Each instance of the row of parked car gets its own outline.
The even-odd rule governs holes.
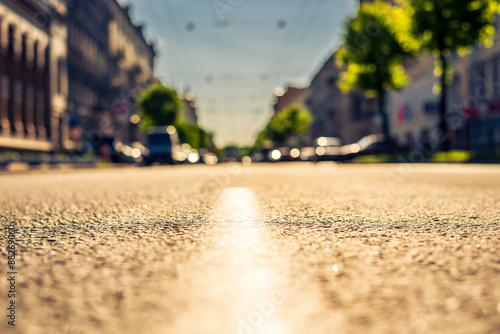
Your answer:
[[[263,150],[263,156],[264,160],[273,162],[282,161],[347,161],[359,156],[374,155],[403,152],[404,149],[396,144],[385,140],[385,136],[380,134],[373,134],[362,138],[356,142],[351,144],[343,145],[340,138],[332,137],[319,137],[314,140],[313,146],[307,147],[299,148],[280,147],[273,149]]]
[[[359,156],[402,152],[404,149],[391,142],[386,141],[384,136],[379,134],[373,134],[362,138],[356,142],[351,144],[343,145],[341,139],[334,137],[320,137],[315,139],[312,146],[300,148],[280,147],[272,149],[265,149],[259,154],[252,156],[251,160],[255,162],[260,161],[268,161],[272,162],[283,161],[347,161]],[[148,132],[147,141],[147,146],[141,149],[141,157],[143,165],[150,165],[156,163],[178,164],[179,163],[205,163],[209,165],[214,165],[218,163],[219,158],[214,154],[207,151],[193,149],[187,144],[180,144],[175,127],[171,126],[162,126],[160,127],[151,127]]]

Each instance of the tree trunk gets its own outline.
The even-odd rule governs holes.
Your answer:
[[[378,92],[378,103],[379,113],[381,118],[382,124],[382,131],[385,137],[385,139],[386,143],[390,143],[392,142],[390,134],[390,127],[388,114],[386,108],[386,103],[387,91],[383,90]]]
[[[450,150],[450,141],[448,132],[447,113],[447,84],[446,79],[448,68],[448,63],[445,56],[442,51],[439,57],[442,69],[440,80],[441,87],[440,100],[440,121],[439,128],[441,132],[440,137],[444,138],[443,139],[440,145],[440,149],[445,152]]]

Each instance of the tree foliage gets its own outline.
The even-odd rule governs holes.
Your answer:
[[[336,54],[337,63],[346,69],[341,73],[338,84],[342,91],[347,92],[355,90],[362,90],[373,96],[381,92],[402,87],[409,82],[401,62],[404,56],[413,56],[418,48],[418,44],[411,34],[411,20],[406,14],[403,8],[394,6],[378,0],[373,3],[366,3],[361,5],[355,17],[351,18],[346,22],[341,46]]]
[[[449,149],[449,142],[447,134],[448,127],[446,118],[447,100],[445,87],[452,83],[452,71],[447,58],[453,53],[464,55],[472,51],[473,47],[478,44],[490,47],[493,43],[495,31],[494,24],[496,19],[494,15],[500,11],[500,0],[405,0],[404,4],[407,10],[407,16],[412,18],[412,32],[421,42],[422,48],[432,53],[437,59],[436,64],[435,75],[440,77],[435,89],[441,95],[440,128],[444,138],[441,149],[445,151]]]
[[[404,3],[407,9],[407,16],[413,18],[412,30],[416,37],[420,39],[423,47],[436,55],[443,53],[450,54],[450,52],[456,52],[462,55],[472,51],[477,42],[488,47],[492,46],[494,40],[495,30],[495,15],[499,9],[499,0],[406,0]]]
[[[386,141],[390,139],[389,121],[385,108],[386,91],[401,88],[409,82],[402,63],[404,57],[413,57],[418,49],[418,43],[411,33],[411,19],[407,16],[403,7],[395,6],[379,1],[362,4],[355,17],[349,19],[346,23],[341,46],[335,55],[339,66],[346,68],[340,75],[338,83],[339,88],[345,93],[357,90],[363,91],[368,95],[378,97],[379,107],[379,112],[382,118],[382,126]]]
[[[144,130],[151,126],[173,125],[180,114],[181,104],[177,93],[174,89],[161,84],[155,84],[145,89],[140,97],[138,102],[142,124]]]
[[[266,125],[263,131],[259,134],[256,142],[256,146],[259,147],[265,142],[272,142],[276,144],[283,144],[292,136],[299,136],[309,132],[312,121],[312,117],[309,111],[303,106],[299,104],[293,104],[280,113],[273,116]]]
[[[213,145],[211,137],[205,130],[196,124],[184,120],[181,115],[182,104],[175,90],[160,83],[158,83],[147,88],[142,94],[139,100],[139,105],[142,127],[144,131],[151,126],[173,125],[176,127],[180,141],[188,144],[192,147],[197,149],[202,148],[209,148]]]
[[[180,119],[174,124],[176,128],[178,133],[179,139],[182,143],[187,143],[192,147],[197,149],[204,148],[210,149],[212,145],[211,138],[207,131],[202,128],[196,124],[187,121],[183,119]]]

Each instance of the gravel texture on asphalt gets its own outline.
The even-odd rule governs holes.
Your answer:
[[[496,166],[424,165],[351,165],[292,163],[288,164],[193,166],[57,171],[0,175],[1,222],[4,227],[13,222],[17,224],[16,291],[16,327],[7,325],[7,229],[1,231],[0,285],[1,333],[51,334],[56,333],[202,333],[206,334],[387,333],[500,333],[500,168]]]

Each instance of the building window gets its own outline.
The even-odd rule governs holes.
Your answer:
[[[362,109],[362,99],[360,95],[356,94],[354,94],[351,99],[351,101],[352,109],[351,107],[352,113],[352,120],[360,120],[363,118]]]
[[[26,34],[22,34],[22,50],[22,59],[26,60],[27,58],[27,36]]]
[[[332,77],[331,77],[327,79],[327,85],[332,86],[330,87],[334,87],[336,86],[337,78],[336,76]]]
[[[327,116],[330,120],[334,120],[333,119],[335,116],[335,110],[333,109],[329,109],[326,114],[327,114]]]
[[[23,82],[20,80],[18,80],[14,82],[14,102],[18,105],[20,106],[23,100]]]
[[[427,101],[423,103],[423,110],[425,114],[430,115],[438,114],[440,111],[440,102],[432,101]]]
[[[64,58],[59,57],[57,63],[57,93],[59,94],[63,94],[61,93],[66,92],[65,85],[66,87],[66,79],[67,75],[66,62],[65,58]]]
[[[412,151],[414,147],[414,141],[413,134],[411,132],[407,132],[405,142],[405,144],[404,144],[408,150],[408,151]]]
[[[500,60],[500,57],[495,57],[493,60],[493,68],[492,72],[493,72],[492,76],[493,94],[495,98],[499,97],[499,91],[500,93],[499,84],[500,86],[499,79],[499,75],[498,70],[499,72],[498,64]]]
[[[421,149],[426,153],[430,153],[432,149],[431,139],[429,133],[430,132],[426,129],[423,129],[421,133],[420,143],[421,145]]]
[[[3,75],[0,80],[1,90],[0,95],[2,100],[5,102],[7,101],[9,97],[10,81],[8,76],[7,75]]]
[[[482,100],[486,98],[487,96],[487,81],[485,77],[485,68],[484,64],[477,64],[474,69],[473,72],[472,81],[471,83],[472,87],[472,91],[476,99]]]

